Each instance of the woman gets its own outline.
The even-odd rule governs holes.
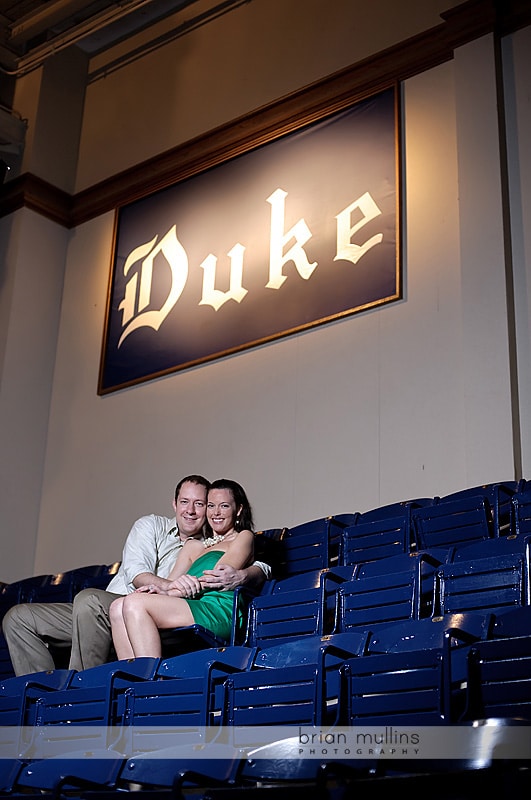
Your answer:
[[[236,481],[221,479],[212,483],[207,495],[207,519],[214,534],[208,540],[189,538],[181,549],[169,577],[172,582],[165,590],[153,585],[141,587],[134,592],[116,600],[110,606],[110,616],[114,646],[118,659],[161,656],[161,643],[159,629],[181,627],[198,623],[228,640],[234,623],[233,617],[233,591],[205,591],[193,599],[185,599],[186,586],[180,579],[184,574],[197,576],[200,582],[204,570],[211,569],[217,564],[228,564],[240,570],[253,562],[253,547],[254,539],[252,510],[244,490]],[[239,608],[240,622],[242,612]]]

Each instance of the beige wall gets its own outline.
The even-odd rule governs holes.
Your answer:
[[[394,0],[381,0],[371,3],[370,12],[351,0],[252,0],[144,57],[113,70],[114,59],[120,49],[94,61],[89,69],[100,77],[88,85],[80,147],[76,191],[81,190],[102,179],[282,97],[403,40],[442,23],[440,12],[458,3],[441,0],[409,0],[399,3]],[[176,15],[176,22],[198,11],[194,4],[189,11]]]
[[[406,81],[403,87],[404,151],[404,300],[101,398],[96,394],[112,242],[112,212],[63,235],[66,266],[48,419],[39,480],[32,474],[31,491],[25,493],[29,452],[9,471],[16,435],[24,437],[25,412],[9,405],[11,434],[6,435],[6,416],[1,416],[2,467],[12,486],[11,502],[0,504],[0,537],[10,553],[3,561],[0,581],[118,558],[130,524],[142,513],[170,513],[174,485],[184,473],[199,471],[211,478],[230,476],[246,485],[259,527],[288,526],[331,513],[361,510],[408,497],[442,494],[473,484],[514,478],[513,411],[509,365],[508,310],[493,69],[493,40],[488,36],[459,49],[454,60]],[[394,38],[415,33],[414,15],[390,23],[386,14],[357,38],[364,25],[353,17],[355,3],[337,1],[323,20],[320,3],[296,26],[301,0],[254,0],[202,29],[88,86],[76,183],[78,189],[355,61],[366,50],[388,46]],[[524,141],[529,141],[530,29],[510,37],[518,134],[512,148],[514,216],[528,220],[514,231],[518,262],[517,320],[522,359],[530,349],[528,312],[530,164]],[[20,211],[28,247],[51,272],[61,259],[36,245],[58,227],[28,211]],[[438,3],[417,3],[423,26],[436,24]],[[522,408],[529,393],[529,366],[518,371]],[[141,75],[161,79],[151,94],[137,91]],[[171,108],[162,107],[161,97],[173,81]],[[249,42],[245,31],[257,28],[264,34]],[[38,295],[29,293],[28,312],[39,305]],[[527,435],[524,466],[531,478]],[[307,32],[294,41],[293,28]],[[238,37],[228,29],[237,20]],[[275,4],[277,16],[263,12]],[[18,390],[14,371],[12,397]]]

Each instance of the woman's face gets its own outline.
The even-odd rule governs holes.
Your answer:
[[[214,533],[221,535],[225,534],[233,529],[238,511],[232,492],[228,489],[213,489],[208,492],[207,509],[207,519]]]

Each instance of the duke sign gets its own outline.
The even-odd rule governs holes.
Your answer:
[[[397,171],[397,119],[395,90],[389,90],[120,209],[118,215],[99,387],[100,394],[205,362],[400,298],[400,273]]]

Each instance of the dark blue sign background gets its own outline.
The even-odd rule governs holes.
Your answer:
[[[120,209],[118,213],[112,278],[100,376],[100,394],[207,361],[399,298],[401,289],[400,275],[397,171],[398,153],[396,90],[392,88],[299,130]],[[144,244],[161,240],[173,228],[186,255],[187,269],[185,285],[158,330],[143,324],[124,337],[124,297],[128,291],[131,305],[134,270],[141,271],[141,259],[124,276],[124,264],[132,252]],[[293,261],[287,261],[281,270],[285,280],[279,288],[266,287],[270,278],[271,203],[267,199],[278,189],[285,193],[283,230],[287,232],[303,219],[312,236],[303,248],[309,262],[317,264],[308,278],[302,277]],[[356,264],[346,259],[335,260],[338,235],[337,215],[368,192],[381,213],[361,227],[352,237],[353,243],[360,245],[379,234],[382,239],[364,253]],[[229,287],[230,261],[228,254],[237,243],[244,247],[241,285],[248,291],[240,302],[231,299],[216,310],[210,305],[201,305],[205,272],[200,265],[209,255],[217,258],[216,288],[225,292]],[[149,305],[155,311],[160,310],[171,289],[172,272],[161,253],[153,259]],[[285,242],[285,252],[294,243],[294,239]]]

